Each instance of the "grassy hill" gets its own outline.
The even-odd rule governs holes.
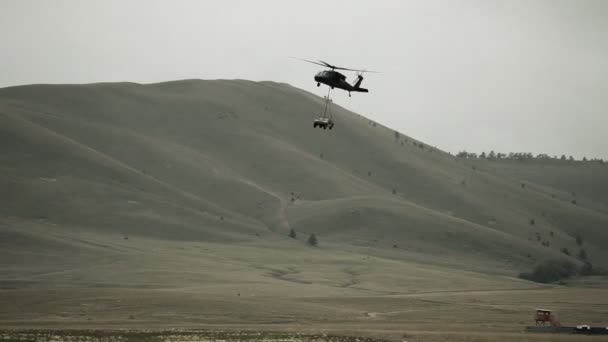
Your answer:
[[[457,158],[337,106],[334,111],[336,126],[331,132],[312,128],[312,121],[322,105],[322,98],[285,84],[236,80],[186,80],[146,85],[127,83],[76,85],[33,85],[0,89],[0,267],[3,277],[0,287],[14,292],[0,292],[0,303],[18,294],[31,301],[52,286],[69,317],[81,302],[70,299],[76,288],[85,297],[97,289],[115,292],[126,298],[189,298],[188,293],[204,297],[211,303],[205,317],[243,317],[227,309],[239,297],[239,304],[259,308],[257,298],[312,297],[353,297],[419,293],[425,291],[538,288],[515,276],[547,258],[577,260],[560,252],[561,247],[579,251],[574,236],[582,234],[585,248],[593,264],[608,265],[608,213],[589,205],[574,205],[546,189],[556,183],[518,176],[496,164],[483,166]],[[317,318],[320,312],[330,318],[359,314],[338,304],[331,306],[307,299],[299,314]],[[22,319],[57,319],[41,307],[18,315]],[[288,304],[277,299],[263,318],[288,311]],[[98,298],[97,315],[118,309]],[[141,304],[139,315],[154,315],[153,304]],[[305,241],[312,232],[319,238],[319,247],[309,247]],[[16,316],[12,308],[0,312],[0,321]],[[287,237],[290,228],[298,233],[296,240]],[[600,199],[606,192],[597,187],[594,193]],[[520,178],[530,183],[522,188]]]
[[[575,161],[548,159],[518,160],[497,159],[491,160],[478,159],[476,160],[469,160],[472,164],[497,174],[520,181],[533,183],[547,188],[551,195],[570,202],[575,201],[577,205],[581,205],[608,212],[608,163],[600,163],[596,161]]]

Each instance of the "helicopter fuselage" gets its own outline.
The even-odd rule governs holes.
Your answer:
[[[314,78],[319,87],[321,83],[330,86],[333,90],[333,88],[337,88],[345,90],[349,92],[368,92],[368,89],[360,88],[360,85],[363,79],[362,75],[358,75],[357,80],[354,85],[352,85],[346,81],[346,76],[336,71],[332,70],[325,70],[316,74]]]

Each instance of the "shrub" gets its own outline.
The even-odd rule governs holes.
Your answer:
[[[311,234],[307,242],[312,246],[316,246],[318,245],[318,241],[315,235],[316,234]]]
[[[527,281],[532,281],[536,282],[532,273],[527,272],[523,272],[518,275],[518,276],[520,279],[529,280]]]
[[[579,260],[586,261],[588,258],[586,251],[584,249],[580,249],[580,250],[577,256]]]
[[[577,274],[577,269],[576,265],[568,261],[551,259],[552,260],[546,260],[535,267],[532,273],[523,272],[519,274],[519,278],[541,283],[550,283],[565,279]]]
[[[608,271],[605,269],[599,267],[595,267],[589,262],[585,262],[583,266],[580,268],[579,273],[580,275],[584,276],[599,275],[604,276],[608,275]]]
[[[584,276],[594,275],[594,270],[592,264],[588,262],[587,262],[581,267],[580,272],[580,274]]]

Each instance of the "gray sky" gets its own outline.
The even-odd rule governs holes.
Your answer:
[[[64,0],[44,1],[0,0],[0,87],[34,83],[84,83],[106,81],[129,81],[146,83],[189,78],[270,80],[285,82],[323,96],[327,88],[317,88],[313,76],[321,67],[286,58],[290,56],[324,60],[341,66],[379,70],[383,74],[367,74],[363,86],[371,89],[369,94],[354,93],[352,98],[337,91],[332,92],[335,102],[406,134],[448,151],[524,151],[608,158],[608,0],[502,0],[330,1],[326,0],[274,1],[98,1]]]

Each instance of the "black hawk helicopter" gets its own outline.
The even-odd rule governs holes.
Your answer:
[[[345,90],[349,93],[349,97],[351,96],[350,92],[368,92],[368,89],[362,88],[360,86],[364,78],[362,76],[364,72],[369,72],[376,73],[376,71],[353,69],[335,66],[320,60],[317,62],[299,58],[291,57],[293,58],[314,64],[327,67],[331,70],[326,70],[318,72],[314,77],[314,79],[319,87],[322,83],[329,86],[332,89],[336,88]],[[352,85],[346,81],[346,76],[334,70],[344,70],[355,71],[357,76],[355,81]]]

